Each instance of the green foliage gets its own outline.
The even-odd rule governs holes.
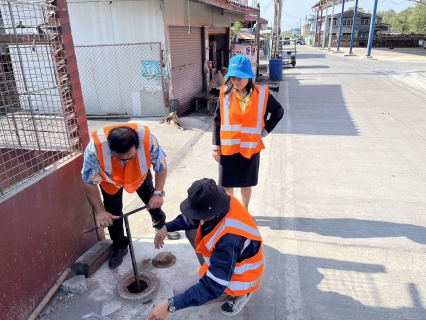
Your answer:
[[[397,15],[392,21],[392,29],[393,29],[403,34],[406,33],[408,33],[410,31],[410,27],[408,21],[408,19],[402,16]]]
[[[426,5],[417,4],[410,16],[408,18],[408,22],[412,31],[418,34],[426,34]]]
[[[419,34],[426,34],[426,2],[423,4],[418,3],[415,7],[410,7],[398,13],[393,10],[383,11],[378,11],[377,16],[381,18],[381,22],[384,23],[390,24],[393,31],[394,30],[403,33],[403,34],[411,32]]]
[[[234,41],[236,37],[236,35],[240,32],[243,27],[243,25],[240,21],[236,21],[231,28],[231,40]]]
[[[358,7],[357,13],[358,12],[365,13],[365,11],[363,7]],[[352,10],[353,11],[355,10],[355,6],[353,6],[347,9],[348,11]]]
[[[378,11],[377,13],[377,17],[379,17],[382,19],[381,22],[384,23],[393,25],[392,24],[392,20],[396,17],[397,13],[392,9],[391,9],[387,11]]]

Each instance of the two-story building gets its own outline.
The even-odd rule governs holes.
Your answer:
[[[371,19],[371,15],[367,13],[362,12],[358,12],[357,15],[354,36],[356,38],[363,36],[368,35],[370,29]],[[326,37],[328,38],[330,31],[334,35],[338,34],[341,17],[341,13],[339,13],[334,15],[332,24],[331,21],[331,15],[327,16],[328,17],[323,16],[321,23],[321,33],[325,33]],[[348,10],[343,13],[342,36],[350,36],[352,33],[354,10]]]

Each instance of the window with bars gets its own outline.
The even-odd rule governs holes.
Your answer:
[[[369,25],[369,18],[361,18],[361,25]]]
[[[343,25],[348,26],[352,26],[353,24],[353,19],[351,18],[346,18],[348,19],[343,19]]]
[[[64,161],[82,152],[76,113],[71,91],[62,37],[59,31],[60,22],[57,13],[58,8],[44,1],[25,2],[17,1],[15,2],[0,2],[0,198],[23,186],[42,173],[51,170]]]
[[[337,19],[333,19],[333,26],[336,26],[337,24]],[[328,25],[331,25],[331,19],[328,19]]]

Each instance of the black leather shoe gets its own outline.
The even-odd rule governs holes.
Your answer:
[[[123,258],[128,252],[128,247],[124,247],[126,248],[114,248],[112,253],[109,259],[109,267],[110,269],[114,269],[121,265]]]

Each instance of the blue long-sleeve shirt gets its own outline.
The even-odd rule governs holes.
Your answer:
[[[244,249],[246,238],[241,236],[230,234],[226,234],[218,241],[213,250],[210,260],[210,265],[208,270],[211,275],[205,275],[200,279],[199,283],[193,286],[183,293],[174,297],[174,304],[177,310],[189,307],[202,305],[218,298],[225,292],[226,286],[218,283],[222,281],[229,282],[234,272],[235,264],[253,256],[258,253],[260,246],[260,242],[256,241],[251,241],[249,245]],[[198,228],[200,221],[192,220],[187,218],[182,214],[172,221],[165,224],[168,232]],[[211,222],[205,222],[202,226],[202,236],[204,237],[216,227],[225,216],[229,209]]]

